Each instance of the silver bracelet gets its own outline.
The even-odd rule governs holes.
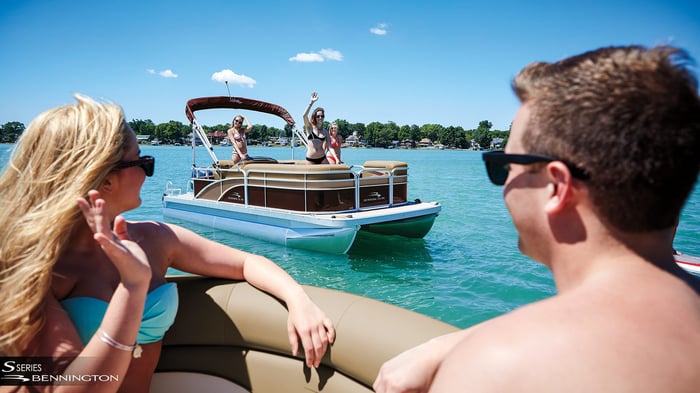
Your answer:
[[[140,358],[141,356],[142,350],[141,346],[137,344],[131,345],[126,345],[119,342],[107,334],[105,330],[101,329],[99,339],[103,342],[112,347],[123,351],[132,352],[134,358]]]

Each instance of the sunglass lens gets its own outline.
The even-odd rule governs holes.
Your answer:
[[[488,176],[490,180],[493,184],[501,186],[504,185],[509,173],[508,164],[497,163],[493,162],[486,161],[485,163]]]
[[[146,175],[146,176],[150,177],[153,176],[154,172],[155,160],[154,158],[149,156],[140,166],[145,171]]]

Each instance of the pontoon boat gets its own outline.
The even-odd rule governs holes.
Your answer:
[[[441,209],[440,203],[408,200],[408,165],[403,161],[366,161],[363,165],[329,164],[312,165],[303,160],[278,160],[267,158],[253,159],[236,164],[229,160],[219,160],[194,114],[197,110],[220,108],[245,109],[276,115],[283,119],[293,130],[293,138],[307,144],[306,135],[296,129],[294,120],[284,108],[270,103],[239,97],[218,96],[192,99],[187,102],[185,112],[192,125],[194,140],[200,139],[213,162],[211,167],[198,167],[193,162],[193,170],[184,192],[169,182],[164,193],[163,202],[164,216],[193,222],[293,247],[338,254],[346,253],[351,246],[359,229],[382,234],[421,238],[428,233]]]

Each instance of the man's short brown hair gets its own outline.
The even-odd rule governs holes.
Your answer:
[[[528,65],[514,78],[512,86],[520,101],[531,108],[531,117],[523,137],[523,145],[528,152],[549,155],[575,164],[591,174],[586,182],[594,205],[599,215],[613,226],[628,232],[640,232],[665,229],[675,224],[682,208],[697,179],[700,166],[700,99],[698,95],[696,78],[687,67],[693,62],[686,52],[675,47],[662,46],[649,49],[638,46],[602,48],[553,63],[536,62]]]

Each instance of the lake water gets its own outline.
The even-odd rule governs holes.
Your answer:
[[[552,277],[545,267],[521,255],[517,248],[517,234],[502,200],[502,188],[491,185],[486,176],[480,152],[465,151],[360,149],[343,149],[343,160],[349,164],[360,164],[369,159],[405,160],[409,165],[409,198],[441,202],[443,209],[430,233],[423,239],[410,239],[372,235],[359,236],[347,255],[330,255],[294,249],[184,222],[178,223],[216,241],[270,258],[284,268],[300,283],[337,289],[381,300],[425,314],[460,327],[466,327],[551,295],[555,293]],[[192,164],[192,149],[188,146],[141,146],[142,153],[156,156],[156,175],[147,179],[142,190],[143,206],[124,215],[130,220],[162,220],[161,197],[167,181],[184,189]],[[677,249],[687,254],[700,255],[700,194],[697,187],[683,211],[675,243]],[[249,151],[252,156],[265,156],[280,159],[292,158],[292,149],[250,146]],[[209,157],[203,147],[196,150],[198,164],[210,165]],[[0,166],[4,166],[12,145],[0,145]],[[231,147],[214,147],[219,159],[229,159]],[[305,150],[296,149],[294,158],[303,159]]]

